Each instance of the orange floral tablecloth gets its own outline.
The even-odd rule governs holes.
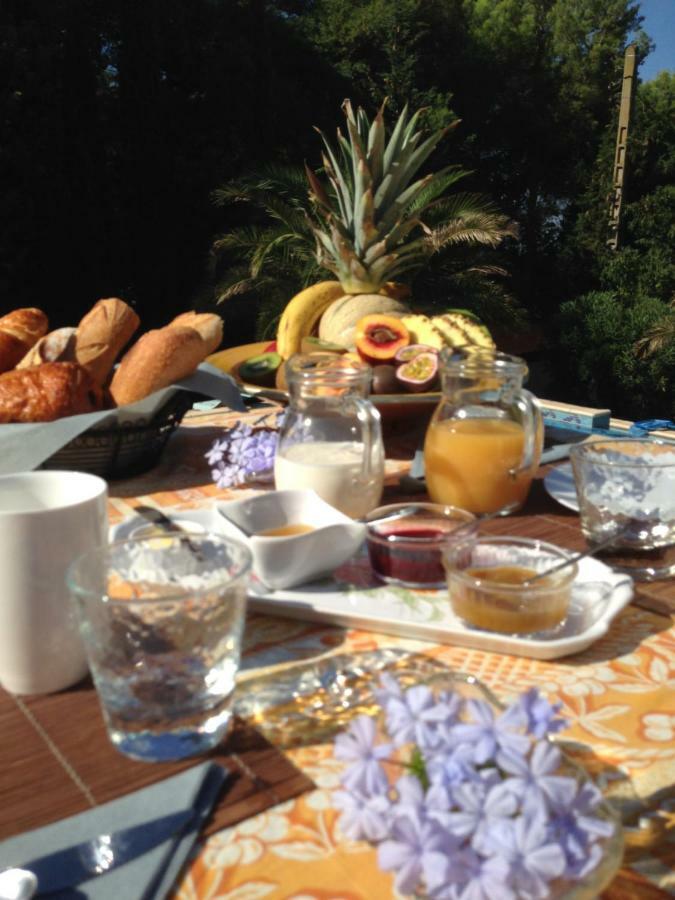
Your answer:
[[[615,779],[647,813],[645,828],[633,831],[623,869],[603,896],[609,900],[675,896],[675,632],[672,617],[631,606],[618,617],[607,636],[583,653],[564,659],[546,662],[384,636],[373,633],[255,615],[248,620],[244,650],[245,670],[281,665],[330,653],[347,653],[393,646],[427,654],[454,669],[477,676],[502,700],[535,685],[552,701],[560,701],[571,725],[562,737],[580,744],[579,756],[601,787],[610,788]],[[379,900],[397,896],[390,876],[378,871],[375,852],[365,843],[348,841],[339,833],[330,793],[339,783],[340,765],[332,759],[329,745],[316,745],[287,751],[293,762],[313,779],[317,789],[213,836],[202,845],[176,891],[175,900],[339,900]],[[215,437],[238,416],[220,411],[191,414],[170,442],[160,466],[143,477],[111,484],[110,517],[114,523],[129,515],[136,504],[190,507],[232,495],[210,483],[204,454]],[[387,460],[388,483],[393,486],[407,466],[404,458]]]

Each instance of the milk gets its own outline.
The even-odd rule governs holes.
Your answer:
[[[372,454],[372,463],[369,478],[363,476],[364,447],[362,443],[345,441],[315,441],[293,444],[284,448],[283,455],[276,454],[275,463],[275,486],[278,490],[297,489],[312,489],[326,502],[353,518],[362,517],[378,505],[383,487],[384,465],[381,451],[374,447]]]

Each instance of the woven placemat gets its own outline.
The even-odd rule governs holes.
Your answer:
[[[203,833],[209,835],[314,787],[313,783],[252,727],[237,719],[227,739],[207,757],[194,758],[177,763],[142,763],[127,758],[114,749],[108,738],[95,691],[90,681],[70,690],[47,696],[15,697],[0,690],[0,783],[0,839],[62,819],[162,780],[209,758],[227,767],[233,774]]]

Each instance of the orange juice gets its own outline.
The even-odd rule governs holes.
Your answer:
[[[525,501],[538,460],[538,452],[531,470],[514,476],[510,473],[522,464],[525,435],[523,427],[512,419],[480,418],[446,419],[439,422],[432,421],[426,435],[424,454],[427,490],[434,502],[457,506],[475,514],[488,513],[508,505],[521,506]]]

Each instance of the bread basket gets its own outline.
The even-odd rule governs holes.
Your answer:
[[[129,478],[146,472],[157,464],[168,439],[192,405],[196,396],[189,391],[177,390],[148,420],[136,419],[132,422],[117,421],[114,425],[107,424],[90,428],[69,442],[45,461],[40,468],[84,471],[111,480]]]

